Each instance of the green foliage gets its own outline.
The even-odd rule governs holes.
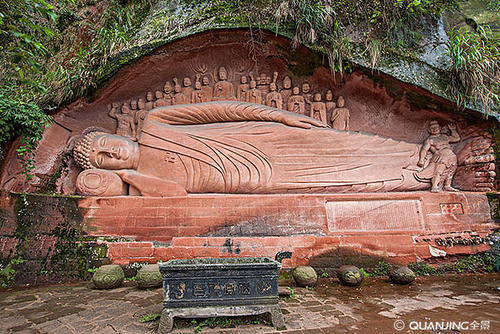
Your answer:
[[[289,289],[290,294],[290,298],[294,298],[294,289],[291,287],[287,287],[288,291]]]
[[[9,286],[14,283],[15,283],[15,279],[17,272],[17,270],[13,267],[17,264],[21,264],[27,261],[19,257],[16,258],[12,259],[11,259],[7,265],[5,266],[0,265],[0,287],[4,288]]]
[[[362,273],[364,277],[370,277],[370,274],[367,272],[362,268],[359,269],[361,273]]]
[[[144,323],[154,321],[160,318],[161,316],[161,314],[156,313],[154,314],[149,314],[142,316],[139,320],[139,322]]]
[[[322,269],[321,277],[326,278],[330,277],[329,276],[329,275],[326,271],[325,269]]]
[[[460,259],[456,261],[455,265],[455,269],[458,273],[469,272],[475,273],[480,272],[494,272],[496,267],[496,260],[494,256],[488,253],[472,255]]]
[[[450,30],[448,43],[446,43],[447,53],[451,60],[450,81],[448,85],[448,89],[455,98],[457,104],[463,106],[468,100],[473,99],[476,103],[481,102],[486,111],[491,112],[499,112],[498,108],[500,100],[500,32],[494,33],[487,27],[483,27],[479,26],[476,31],[466,27],[456,27]]]
[[[417,263],[412,263],[408,264],[408,268],[415,272],[416,275],[419,276],[441,275],[445,273],[444,272],[443,268],[435,268],[424,262],[415,262]]]
[[[212,318],[207,318],[200,321],[193,319],[191,322],[191,324],[195,325],[194,330],[197,333],[201,332],[205,327],[215,328],[216,327],[226,328],[231,327],[235,327],[235,325],[233,319],[226,317],[210,317]]]
[[[384,276],[388,275],[388,272],[392,266],[384,260],[382,260],[378,262],[377,263],[371,270],[368,270],[370,275],[375,277],[378,276]]]

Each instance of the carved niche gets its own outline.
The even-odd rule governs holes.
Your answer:
[[[101,92],[101,97],[89,102],[80,101],[59,112],[56,123],[43,137],[47,140],[57,132],[64,137],[80,170],[73,166],[59,183],[68,185],[65,191],[75,190],[84,195],[110,195],[183,196],[189,193],[260,193],[345,192],[377,192],[422,190],[443,191],[469,190],[484,191],[495,189],[495,164],[491,140],[477,133],[485,133],[488,125],[483,121],[467,121],[454,114],[438,110],[438,101],[426,108],[407,102],[405,92],[398,98],[360,71],[342,76],[333,76],[326,66],[319,64],[307,75],[295,73],[294,52],[306,55],[311,52],[304,48],[285,54],[280,53],[289,48],[288,40],[271,35],[256,52],[236,33],[212,32],[172,43],[119,72]],[[7,168],[2,175],[2,187],[17,190],[16,178]],[[84,129],[95,124],[105,130]],[[195,50],[190,46],[194,43],[198,46]],[[454,182],[455,171],[459,178]]]

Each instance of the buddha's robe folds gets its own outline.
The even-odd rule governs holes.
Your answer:
[[[236,102],[213,102],[188,105],[168,106],[152,110],[145,119],[139,139],[140,155],[137,173],[176,182],[190,193],[253,193],[348,192],[375,192],[425,189],[429,184],[418,181],[414,176],[415,171],[406,168],[417,163],[420,145],[374,135],[313,126],[303,123],[297,124],[297,119],[307,121],[311,118],[259,105]]]

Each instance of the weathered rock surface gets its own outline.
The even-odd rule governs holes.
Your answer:
[[[349,265],[345,265],[341,267],[340,267],[337,272],[337,276],[341,283],[348,286],[357,286],[361,285],[362,281],[363,281],[364,277],[363,273],[357,267]]]
[[[297,267],[293,270],[292,275],[297,285],[301,287],[309,286],[311,287],[315,285],[317,280],[317,275],[315,271],[312,267],[308,266],[301,266]]]
[[[415,274],[412,270],[405,266],[398,266],[389,270],[388,275],[392,282],[399,284],[409,284],[413,282],[416,278]]]
[[[97,289],[111,289],[115,288],[120,287],[123,282],[124,278],[124,273],[122,269],[119,265],[103,265],[95,272],[92,278],[92,282]]]
[[[159,270],[158,264],[152,264],[150,265],[145,265],[138,271],[136,280],[137,284],[140,289],[157,288],[162,286],[162,276]]]

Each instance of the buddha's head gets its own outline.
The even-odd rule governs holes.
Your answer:
[[[300,91],[299,87],[298,86],[294,86],[292,91],[293,95],[299,95]]]
[[[139,159],[139,147],[137,143],[125,137],[98,131],[90,131],[82,135],[75,144],[73,151],[73,156],[78,165],[85,169],[92,169],[96,168],[109,170],[130,169],[136,169]]]
[[[434,120],[429,123],[429,127],[428,130],[431,135],[436,135],[440,134],[441,130],[441,128],[437,120]]]
[[[286,89],[290,89],[292,84],[291,80],[289,76],[285,76],[283,80],[283,88]]]
[[[227,80],[227,69],[226,71],[225,67],[220,67],[219,70],[218,75],[219,73],[219,78],[222,82],[223,81]]]
[[[337,101],[337,106],[340,108],[344,107],[345,103],[344,98],[341,96],[340,95]]]
[[[306,82],[307,83],[303,83],[302,87],[302,91],[304,94],[308,94],[309,93],[311,89],[310,84]]]

